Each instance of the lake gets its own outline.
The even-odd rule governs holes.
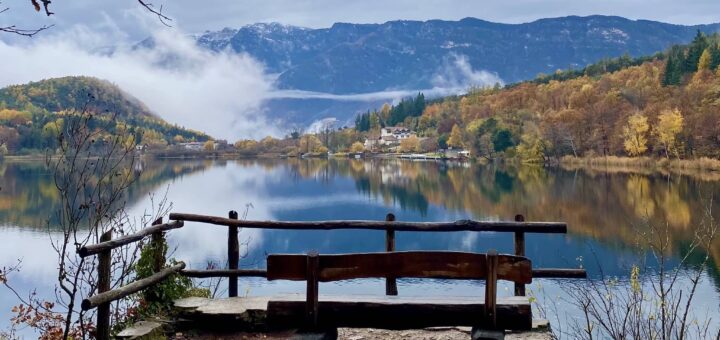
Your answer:
[[[166,193],[173,212],[226,216],[229,210],[237,210],[249,220],[288,220],[383,219],[388,212],[394,213],[399,221],[451,221],[470,218],[480,220],[512,220],[516,214],[523,214],[529,221],[563,221],[568,223],[568,235],[526,234],[526,252],[535,267],[584,267],[593,279],[603,274],[627,283],[631,266],[644,258],[636,250],[637,234],[647,229],[644,220],[670,228],[671,266],[692,240],[694,228],[703,221],[705,209],[720,210],[712,194],[720,192],[720,176],[710,173],[668,174],[619,169],[608,171],[517,166],[483,165],[470,163],[387,160],[320,160],[290,159],[286,160],[195,161],[172,160],[143,162],[141,179],[127,191],[129,205],[132,216],[140,216]],[[0,166],[0,267],[22,259],[22,271],[11,278],[14,283],[27,291],[35,287],[40,294],[52,294],[56,264],[49,243],[47,220],[58,207],[58,199],[51,175],[41,162],[2,162]],[[263,268],[265,255],[271,253],[303,253],[313,249],[323,253],[384,251],[384,231],[292,231],[245,229],[239,234],[246,245],[240,267]],[[204,269],[210,261],[226,263],[227,228],[187,222],[184,228],[169,232],[168,238],[174,250],[172,256],[187,263],[189,268]],[[397,250],[447,250],[485,252],[490,249],[513,253],[513,239],[510,233],[431,233],[397,232],[396,243]],[[484,290],[482,282],[431,280],[398,280],[400,295],[482,295]],[[697,309],[720,318],[720,240],[716,239],[710,250],[710,268],[698,287]],[[304,292],[304,282],[267,281],[257,278],[240,278],[240,294],[259,295],[283,292]],[[356,280],[320,285],[322,293],[384,294],[385,286],[383,280]],[[564,301],[563,280],[537,279],[528,287],[541,297]],[[11,306],[18,303],[6,288],[0,290],[0,326],[7,327]],[[512,295],[512,286],[500,285],[501,295]],[[695,265],[703,256],[695,256],[688,262]]]

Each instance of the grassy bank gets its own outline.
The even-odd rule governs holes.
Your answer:
[[[674,159],[641,157],[620,157],[616,156],[598,157],[579,157],[566,156],[560,159],[560,165],[589,166],[596,167],[600,166],[615,167],[634,167],[652,170],[658,169],[667,170],[689,170],[712,171],[720,171],[720,160],[703,157],[696,159]]]

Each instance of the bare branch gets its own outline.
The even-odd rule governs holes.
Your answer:
[[[138,0],[138,3],[150,12],[158,17],[159,21],[164,25],[168,27],[172,26],[167,22],[172,21],[172,19],[167,16],[163,13],[163,8],[162,4],[157,10],[153,4],[148,2],[144,0]]]

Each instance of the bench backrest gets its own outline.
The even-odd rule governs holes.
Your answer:
[[[420,278],[471,279],[486,280],[485,295],[485,315],[483,323],[493,328],[497,325],[496,310],[497,280],[506,280],[524,284],[532,283],[532,268],[530,260],[524,257],[509,255],[499,255],[494,250],[486,254],[458,252],[430,251],[410,251],[402,252],[326,255],[311,253],[307,255],[295,254],[286,254],[268,255],[267,260],[267,280],[307,280],[306,307],[307,322],[313,326],[318,326],[319,296],[319,282],[323,282],[365,278],[400,278],[405,277]]]
[[[407,251],[405,252],[368,253],[328,255],[319,255],[318,280],[322,282],[368,278],[429,278],[452,279],[468,279],[485,280],[488,276],[487,254],[477,253],[438,251]],[[307,254],[274,254],[267,257],[267,280],[293,280],[302,281],[307,279]],[[530,260],[524,257],[509,255],[497,255],[497,279],[511,281],[516,283],[529,284],[532,280],[532,269]]]

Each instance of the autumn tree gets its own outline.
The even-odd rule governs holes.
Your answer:
[[[712,58],[711,53],[709,48],[706,48],[703,52],[699,60],[698,65],[698,71],[703,70],[710,70],[711,68]]]
[[[448,138],[447,144],[451,147],[460,149],[464,148],[465,145],[462,131],[457,124],[452,127],[452,128],[449,139]]]
[[[407,138],[400,141],[400,152],[419,152],[421,151],[420,140],[415,136],[411,136]]]
[[[629,117],[628,116],[628,121],[623,130],[624,143],[625,151],[631,156],[638,156],[647,151],[647,139],[646,135],[649,130],[649,126],[647,118],[640,113],[636,113]]]
[[[363,144],[359,142],[356,142],[351,145],[350,152],[355,153],[360,153],[364,152],[364,146]]]
[[[665,110],[660,113],[658,120],[658,124],[655,130],[659,143],[664,147],[666,158],[669,158],[670,149],[675,149],[676,156],[679,156],[676,148],[676,141],[678,134],[682,131],[684,119],[679,109],[674,109],[670,110]]]
[[[322,143],[318,137],[314,135],[305,135],[301,137],[299,145],[299,151],[302,153],[321,152],[320,148],[323,147]]]
[[[203,146],[204,151],[213,151],[214,149],[214,142],[210,140],[209,140],[205,142]]]

